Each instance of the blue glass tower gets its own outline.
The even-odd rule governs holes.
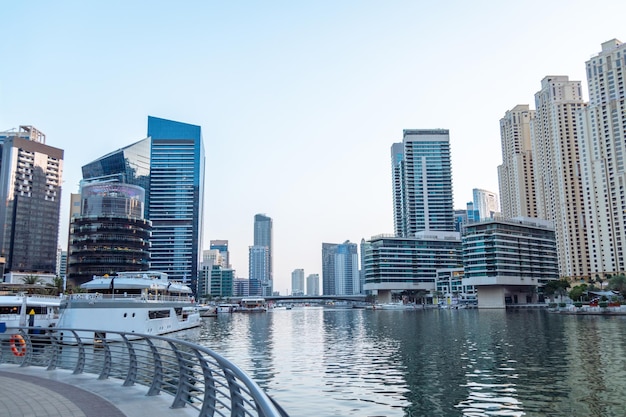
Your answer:
[[[152,269],[167,273],[171,279],[188,282],[194,289],[197,281],[202,242],[205,156],[200,126],[194,125],[148,116],[148,135],[151,139],[150,164],[149,218],[152,222],[151,257]]]

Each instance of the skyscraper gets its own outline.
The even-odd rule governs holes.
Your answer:
[[[0,200],[0,256],[5,259],[5,272],[14,273],[38,274],[55,276],[56,268],[63,161],[64,151],[47,145],[43,133],[31,126],[20,126],[18,131],[0,132]]]
[[[546,76],[541,83],[541,90],[535,94],[536,113],[531,123],[531,139],[533,151],[538,218],[552,221],[555,229],[560,275],[579,279],[589,277],[589,266],[582,180],[580,169],[578,138],[580,129],[576,121],[578,112],[585,107],[579,81],[570,81],[567,76]]]
[[[167,273],[171,279],[189,282],[195,287],[201,255],[203,216],[205,162],[204,149],[200,126],[194,125],[148,116],[148,135],[151,141],[150,160],[149,216],[153,229],[151,243],[151,261],[152,269]]]
[[[272,295],[271,281],[269,279],[269,248],[266,246],[249,246],[249,279],[251,287],[249,296],[268,296]],[[254,290],[258,287],[258,291]]]
[[[503,217],[507,218],[518,217],[537,217],[537,208],[536,204],[530,122],[535,116],[535,111],[529,109],[529,105],[518,105],[506,112],[504,117],[500,121],[500,128],[502,155],[502,163],[498,168],[498,174],[501,210]]]
[[[296,269],[292,272],[291,281],[292,295],[304,295],[305,287],[304,273],[304,269]]]
[[[310,295],[315,296],[319,295],[319,274],[309,274],[306,279],[306,295]]]
[[[210,250],[218,250],[222,258],[221,265],[225,268],[230,268],[229,252],[228,245],[228,240],[210,240]]]
[[[362,293],[358,264],[357,245],[348,241],[341,244],[322,243],[322,269],[323,295],[353,295]]]
[[[450,147],[449,142],[449,131],[441,129],[433,130],[403,130],[403,144],[394,144],[391,149],[392,155],[392,170],[395,235],[405,237],[414,236],[416,232],[427,230],[453,231],[455,226],[453,202]]]
[[[263,288],[263,295],[268,296],[273,294],[273,255],[272,251],[273,237],[273,223],[271,218],[264,214],[256,214],[254,217],[254,234],[253,238],[255,247],[267,247],[267,274],[261,282]],[[254,278],[251,274],[249,278]]]
[[[579,122],[582,127],[580,145],[582,180],[585,193],[585,211],[589,243],[588,248],[592,274],[602,276],[609,274],[620,273],[626,271],[626,260],[624,256],[626,239],[626,166],[624,159],[626,152],[626,94],[624,73],[626,69],[626,45],[615,38],[601,44],[601,52],[586,62],[586,66],[589,96],[589,104],[579,115]]]

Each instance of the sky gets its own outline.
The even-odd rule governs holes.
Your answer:
[[[30,124],[46,134],[46,144],[65,150],[59,245],[66,248],[70,193],[77,193],[83,164],[146,137],[148,115],[201,126],[206,155],[205,201],[203,250],[215,239],[228,239],[231,263],[238,277],[248,277],[248,247],[253,244],[253,217],[260,212],[273,218],[274,291],[290,293],[292,271],[303,267],[305,274],[321,274],[321,243],[358,242],[376,235],[393,233],[391,166],[391,144],[402,141],[403,129],[450,129],[455,209],[465,209],[475,187],[498,192],[497,166],[501,163],[499,120],[517,104],[533,104],[543,77],[560,74],[582,82],[586,94],[585,62],[601,51],[601,43],[616,38],[626,41],[626,2],[562,0],[513,2],[497,1],[261,1],[36,1],[2,2],[3,35],[0,39],[0,132]]]

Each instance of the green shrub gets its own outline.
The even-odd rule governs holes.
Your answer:
[[[600,301],[599,303],[599,307],[606,308],[608,306],[608,302],[606,301]]]
[[[557,304],[555,303],[549,303],[548,306],[550,308],[556,308]]]
[[[583,303],[581,302],[574,302],[574,306],[578,308],[582,307]]]
[[[559,302],[559,307],[566,307],[566,303],[561,302],[560,304]]]

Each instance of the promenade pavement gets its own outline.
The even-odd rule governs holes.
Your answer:
[[[0,416],[7,417],[129,417],[139,416],[160,417],[189,417],[198,415],[197,410],[187,407],[176,409],[170,408],[174,397],[165,393],[155,396],[146,396],[148,387],[138,385],[127,387],[122,386],[123,381],[116,379],[98,380],[96,375],[83,373],[75,375],[66,370],[53,370],[49,371],[42,367],[20,367],[16,365],[0,364]]]

